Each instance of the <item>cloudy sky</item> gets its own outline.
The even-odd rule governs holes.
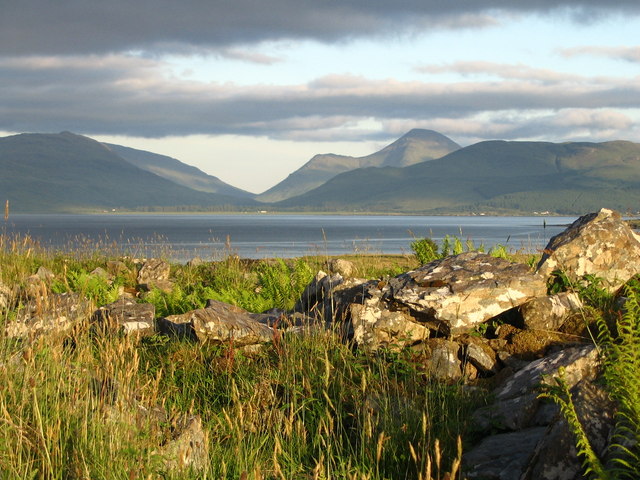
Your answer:
[[[260,192],[277,183],[315,154],[329,152],[356,155],[370,154],[415,127],[437,130],[464,146],[484,139],[569,141],[625,139],[640,142],[640,1],[634,0],[253,0],[111,0],[107,3],[84,0],[0,0],[0,134],[71,131],[102,140],[170,155],[244,189]]]

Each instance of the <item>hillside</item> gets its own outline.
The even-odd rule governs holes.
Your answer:
[[[274,202],[300,195],[317,187],[339,174],[360,168],[375,167],[404,167],[441,157],[461,147],[445,136],[430,130],[414,129],[381,150],[365,157],[355,157],[332,154],[322,154],[314,156],[311,160],[290,175],[280,183],[258,196],[257,200],[264,202]]]
[[[599,143],[563,143],[486,141],[458,150],[442,158],[402,168],[364,168],[341,174],[311,192],[277,203],[281,208],[311,210],[377,211],[396,212],[446,213],[527,213],[546,210],[559,213],[574,214],[594,210],[604,206],[624,211],[640,209],[640,144],[622,141]]]
[[[253,204],[252,200],[196,191],[177,184],[135,166],[121,158],[102,144],[87,137],[64,132],[59,134],[24,134],[0,138],[0,167],[3,173],[0,179],[0,193],[2,200],[9,199],[12,212],[73,212],[96,209],[187,207],[192,209],[209,208],[218,209],[233,205]]]
[[[185,164],[174,158],[167,156],[118,145],[104,143],[107,148],[131,164],[178,184],[194,190],[243,198],[254,198],[254,194],[232,186],[213,176],[209,175],[195,167]]]

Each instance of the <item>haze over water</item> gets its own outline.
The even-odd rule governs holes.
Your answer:
[[[185,262],[197,256],[205,260],[219,260],[229,254],[236,254],[244,258],[295,257],[312,254],[333,255],[360,253],[402,254],[411,252],[410,245],[414,238],[427,236],[440,243],[446,235],[472,240],[476,246],[483,244],[487,250],[497,244],[505,245],[511,250],[535,251],[544,248],[550,238],[564,230],[576,217],[407,216],[280,215],[241,214],[233,215],[165,215],[161,214],[125,215],[24,215],[12,215],[2,226],[2,233],[28,235],[49,249],[91,249],[98,245],[107,245],[124,254],[147,257],[166,253],[172,261]]]

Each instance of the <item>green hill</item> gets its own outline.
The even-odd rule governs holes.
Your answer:
[[[135,149],[123,146],[104,143],[107,148],[131,164],[178,184],[194,190],[243,198],[254,198],[254,194],[232,186],[213,176],[209,175],[195,167],[185,164],[174,158],[142,150]]]
[[[403,167],[443,156],[461,147],[445,136],[430,130],[414,129],[383,149],[370,155],[362,157],[355,157],[332,154],[321,154],[316,156],[277,185],[256,197],[261,202],[274,202],[300,195],[320,186],[338,174],[360,168],[373,167]]]
[[[142,208],[181,209],[220,209],[243,205],[254,205],[253,200],[195,191],[139,168],[126,161],[102,144],[87,137],[64,132],[59,134],[24,134],[0,138],[0,166],[2,173],[0,180],[0,200],[9,199],[12,212],[74,212],[101,209],[138,209]]]
[[[440,213],[526,213],[546,210],[558,213],[576,214],[606,206],[624,211],[640,209],[640,144],[622,141],[599,143],[564,143],[487,141],[463,148],[441,158],[402,168],[366,168],[340,174],[323,185],[307,193],[278,203],[279,207],[292,209]]]

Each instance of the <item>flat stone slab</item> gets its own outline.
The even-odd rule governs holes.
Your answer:
[[[175,325],[181,325],[188,324],[193,330],[198,340],[202,342],[229,343],[239,347],[267,343],[273,339],[273,329],[253,319],[248,312],[238,307],[220,302],[209,300],[207,308],[194,310],[181,315],[166,316],[165,322]]]

